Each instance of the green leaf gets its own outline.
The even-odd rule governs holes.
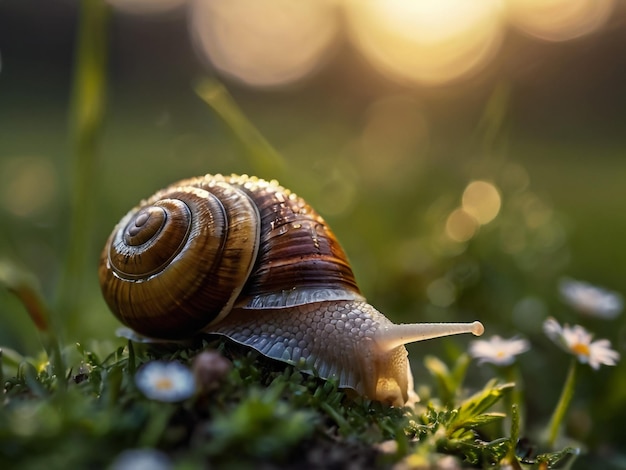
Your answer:
[[[551,469],[561,469],[570,468],[577,457],[580,453],[580,448],[568,447],[559,452],[539,454],[536,459],[536,463],[543,463],[547,464],[547,467]]]
[[[472,419],[465,420],[463,427],[471,429],[504,419],[506,417],[506,413],[493,412],[489,413],[484,413],[477,416]]]
[[[26,359],[21,354],[14,350],[6,347],[2,347],[2,356],[1,360],[2,364],[12,368],[18,369],[16,368]]]
[[[496,385],[496,381],[492,380],[487,384],[483,390],[464,401],[458,409],[458,412],[449,424],[449,430],[453,430],[464,427],[471,427],[473,422],[483,413],[494,405],[497,401],[501,399],[505,392],[509,391],[515,385],[511,383]]]
[[[426,356],[424,360],[424,364],[436,381],[440,399],[443,404],[450,407],[454,406],[456,395],[460,389],[465,378],[467,369],[470,363],[470,357],[466,354],[459,355],[451,370],[442,360],[434,356]]]
[[[424,364],[427,369],[435,379],[441,402],[446,405],[452,406],[455,392],[456,390],[453,377],[449,369],[445,363],[437,357],[428,355],[424,359]]]
[[[501,438],[490,442],[486,442],[478,440],[440,440],[437,451],[463,456],[466,461],[473,465],[492,466],[500,462],[508,453],[510,446],[510,441],[506,438]]]

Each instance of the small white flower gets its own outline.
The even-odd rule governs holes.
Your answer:
[[[601,318],[610,319],[614,318],[621,313],[623,306],[623,297],[618,293],[594,286],[588,283],[567,278],[560,280],[559,289],[563,301],[573,308],[581,313]]]
[[[504,339],[497,335],[493,335],[490,340],[475,340],[470,343],[469,354],[473,357],[479,360],[479,364],[487,362],[503,366],[512,364],[515,360],[515,356],[526,352],[530,346],[527,340],[519,338]]]
[[[175,402],[184,400],[190,397],[194,394],[196,386],[194,377],[190,369],[178,362],[153,361],[146,364],[138,370],[135,376],[135,383],[145,396],[151,399],[164,402]]]
[[[611,349],[611,343],[606,339],[592,341],[592,334],[579,325],[575,325],[571,327],[566,324],[562,326],[553,318],[548,318],[543,325],[544,331],[547,336],[567,352],[576,356],[581,363],[588,363],[592,368],[597,370],[602,365],[615,365],[620,357],[619,353]]]
[[[167,455],[160,451],[153,449],[128,449],[119,454],[109,468],[109,470],[168,470],[172,468],[172,464]]]

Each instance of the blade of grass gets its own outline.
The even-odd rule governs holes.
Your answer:
[[[93,202],[95,198],[93,193],[97,147],[103,119],[105,103],[108,28],[109,10],[107,3],[101,0],[80,0],[79,16],[73,85],[71,95],[70,126],[70,139],[73,150],[73,157],[71,161],[71,216],[66,259],[59,286],[57,305],[59,313],[65,318],[67,327],[72,328],[75,324],[83,290],[87,256],[89,251],[93,224]]]
[[[248,119],[227,90],[220,82],[214,79],[205,79],[198,82],[195,86],[195,91],[230,128],[246,149],[250,159],[250,165],[257,176],[281,179],[284,175],[285,163],[283,158],[271,145]]]
[[[5,386],[4,372],[3,361],[3,351],[0,347],[0,404],[4,404]]]
[[[561,424],[566,413],[574,393],[578,364],[577,358],[573,358],[571,363],[565,383],[561,392],[559,400],[551,418],[548,427],[549,432],[548,443],[549,448],[553,449],[558,436]]]
[[[5,288],[19,299],[39,333],[42,344],[45,350],[52,369],[52,373],[57,376],[57,382],[62,390],[66,388],[65,371],[66,370],[61,350],[59,338],[51,315],[40,294],[36,280],[28,273],[3,260],[0,264],[0,286]]]
[[[476,137],[478,138],[483,151],[482,154],[483,158],[490,158],[494,157],[498,146],[506,143],[507,135],[507,116],[509,108],[510,96],[510,85],[505,82],[500,82],[494,88],[485,105],[483,112],[476,129]]]

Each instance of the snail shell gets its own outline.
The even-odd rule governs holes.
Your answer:
[[[114,229],[104,248],[99,269],[100,284],[107,304],[120,321],[140,334],[151,338],[184,339],[202,333],[219,334],[256,349],[266,356],[296,365],[304,371],[314,372],[323,378],[337,378],[340,387],[350,388],[371,398],[397,405],[405,404],[412,393],[412,378],[404,343],[462,332],[482,333],[482,324],[425,324],[395,325],[366,302],[359,290],[345,253],[324,220],[302,199],[276,182],[245,176],[206,175],[177,182],[158,192],[128,213]]]

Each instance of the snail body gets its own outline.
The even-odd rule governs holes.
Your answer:
[[[101,288],[108,306],[120,321],[141,335],[162,339],[186,339],[201,333],[217,334],[253,348],[266,356],[295,365],[305,372],[313,372],[324,378],[336,378],[340,387],[351,389],[370,398],[396,405],[403,405],[414,395],[412,377],[404,344],[429,338],[467,332],[482,334],[483,328],[479,322],[467,324],[416,324],[396,325],[367,303],[359,290],[345,253],[324,220],[303,200],[277,183],[243,175],[208,175],[177,182],[158,192],[129,212],[116,226],[103,249],[99,270]]]

